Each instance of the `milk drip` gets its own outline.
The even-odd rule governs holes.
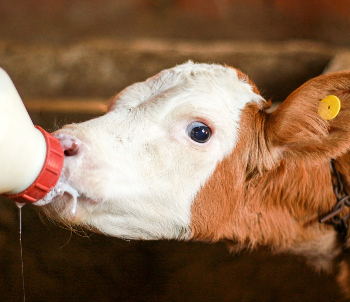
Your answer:
[[[40,127],[34,126],[13,83],[5,71],[0,68],[0,193],[19,202],[35,202],[45,196],[56,184],[60,176],[63,165],[64,157],[63,150],[58,140]]]

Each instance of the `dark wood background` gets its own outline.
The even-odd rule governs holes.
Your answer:
[[[0,66],[6,68],[26,102],[41,98],[52,104],[59,98],[83,98],[86,102],[99,98],[106,100],[131,82],[142,80],[160,70],[189,60],[225,63],[241,68],[256,81],[264,96],[280,102],[294,89],[311,77],[318,75],[338,51],[350,46],[350,1],[254,0],[247,1],[223,0],[106,0],[76,1],[60,0],[0,0]],[[23,247],[26,301],[44,302],[93,301],[328,301],[339,301],[340,297],[333,275],[315,272],[300,259],[286,255],[273,255],[265,249],[230,256],[224,243],[210,244],[191,242],[160,241],[148,242],[126,241],[94,234],[80,236],[51,223],[41,221],[35,207],[25,206],[23,210]],[[0,301],[23,301],[18,226],[18,210],[12,202],[0,197]],[[50,130],[66,123],[83,121],[96,116],[96,112],[84,113],[54,110],[32,110],[29,111],[34,123]],[[110,75],[104,67],[108,62],[115,67]],[[154,44],[154,38],[162,41]]]

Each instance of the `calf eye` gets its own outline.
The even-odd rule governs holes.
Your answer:
[[[212,133],[210,128],[206,125],[200,122],[194,122],[187,127],[187,132],[190,138],[196,142],[200,143],[204,143],[208,141],[210,138]]]

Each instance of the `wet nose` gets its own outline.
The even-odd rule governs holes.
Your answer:
[[[79,151],[79,147],[81,143],[81,141],[75,137],[65,133],[56,133],[58,134],[54,134],[54,135],[60,142],[64,152],[65,156],[73,156],[77,155]]]

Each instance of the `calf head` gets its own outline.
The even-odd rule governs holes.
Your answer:
[[[171,239],[216,241],[224,239],[234,243],[236,248],[268,245],[277,250],[290,250],[301,253],[322,245],[323,255],[336,248],[336,234],[332,227],[318,224],[319,216],[328,212],[335,203],[328,162],[331,158],[338,159],[348,166],[347,153],[350,147],[349,111],[350,105],[350,71],[321,76],[308,82],[291,94],[275,112],[268,113],[269,104],[260,95],[254,84],[244,75],[235,69],[218,65],[196,64],[190,62],[162,72],[144,82],[135,84],[125,89],[112,100],[106,115],[83,123],[68,125],[54,133],[61,141],[66,153],[64,169],[60,181],[50,195],[38,202],[49,216],[72,225],[79,225],[113,236],[132,239]],[[342,108],[336,119],[329,121],[322,119],[317,110],[320,100],[331,93],[337,95],[342,100]]]

